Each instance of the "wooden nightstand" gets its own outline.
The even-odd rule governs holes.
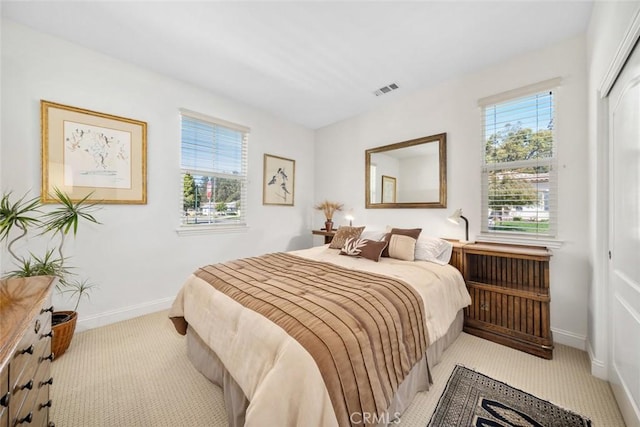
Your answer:
[[[464,331],[547,359],[552,359],[553,344],[552,333],[550,329],[550,293],[549,270],[550,251],[546,248],[501,244],[472,243],[461,246],[461,270],[472,298],[472,305],[465,309]]]
[[[327,231],[322,229],[320,230],[312,230],[312,234],[324,236],[324,243],[327,244],[331,243],[332,240],[336,232],[335,230],[329,231]]]
[[[468,243],[446,238],[444,240],[448,241],[453,245],[451,257],[449,263],[451,265],[458,269],[463,274],[463,247]]]

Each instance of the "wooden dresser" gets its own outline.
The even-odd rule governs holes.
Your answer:
[[[451,263],[461,271],[472,299],[472,305],[465,309],[464,331],[544,358],[552,359],[553,341],[550,325],[550,292],[549,269],[550,252],[547,248],[502,244],[476,243],[454,245]]]
[[[55,283],[55,279],[47,276],[10,279],[0,281],[0,427],[31,426],[54,426],[49,420],[49,409],[52,403],[49,397],[49,388],[52,384],[51,365],[54,356],[51,352],[51,317],[52,313],[51,296]]]

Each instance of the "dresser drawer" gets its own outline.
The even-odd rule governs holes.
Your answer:
[[[0,305],[0,316],[3,324],[0,330],[0,398],[0,427],[15,427],[19,425],[38,426],[48,426],[49,392],[52,354],[51,353],[51,317],[53,309],[51,305],[51,294],[55,286],[55,278],[47,276],[34,277],[0,280],[0,290],[3,294],[16,296],[12,303]],[[2,405],[2,397],[10,394],[8,403],[4,400],[7,406]]]
[[[40,427],[41,426],[48,426],[48,411],[52,404],[50,397],[50,384],[46,383],[42,386],[42,379],[38,383],[38,395],[35,401],[35,403],[32,409],[33,417],[32,425]],[[52,377],[46,375],[48,379]],[[45,362],[49,364],[51,362]],[[47,369],[45,370],[49,371],[51,370]]]
[[[11,406],[9,412],[10,426],[24,424],[41,426],[41,422],[35,419],[41,420],[49,418],[44,414],[48,413],[48,408],[52,405],[49,402],[49,386],[51,382],[50,369],[50,361],[46,359],[39,364],[36,374],[28,381],[32,381],[32,388],[18,391],[14,395],[15,400],[11,402]]]
[[[25,363],[21,373],[15,381],[11,385],[13,389],[12,394],[12,401],[10,413],[10,419],[14,422],[25,418],[31,410],[39,391],[41,382],[48,380],[49,378],[51,360],[52,360],[51,352],[50,337],[47,336],[39,338],[33,346],[33,354],[23,354]]]
[[[35,349],[44,345],[43,340],[50,338],[51,326],[51,313],[43,309],[40,314],[31,321],[25,334],[18,345],[11,362],[11,378],[14,385],[25,366],[34,354],[41,355],[42,349]]]
[[[24,399],[17,412],[12,418],[12,423],[19,425],[22,420],[24,425],[35,426],[44,426],[48,421],[48,408],[52,405],[49,398],[50,372],[51,359],[45,357],[50,355],[48,347],[46,353],[38,357],[37,369],[32,378],[33,386],[27,393],[21,394],[19,398]]]
[[[8,424],[9,414],[9,410],[8,408],[11,395],[9,392],[9,374],[8,369],[5,369],[0,372],[0,427],[6,427]]]
[[[25,405],[29,405],[31,401],[31,394],[36,396],[29,412],[25,409],[29,406],[25,406],[22,412],[25,414],[32,413],[32,423],[29,425],[38,426],[47,426],[48,422],[48,411],[52,403],[50,399],[50,385],[52,384],[51,369],[51,364],[53,360],[53,356],[51,352],[50,342],[50,338],[47,337],[47,344],[44,352],[38,359],[38,367],[33,379],[34,383],[33,390],[30,392],[29,403],[25,402]]]

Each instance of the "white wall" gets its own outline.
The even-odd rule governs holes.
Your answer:
[[[70,264],[77,266],[77,272],[89,277],[100,286],[80,308],[80,328],[93,326],[166,307],[189,273],[203,264],[275,251],[300,249],[311,245],[314,164],[313,155],[314,132],[250,107],[195,87],[134,66],[4,20],[2,24],[2,101],[0,158],[2,190],[13,190],[17,195],[30,191],[33,197],[40,193],[40,120],[39,103],[41,99],[144,121],[148,123],[148,203],[144,205],[104,205],[96,215],[103,225],[86,227],[80,230],[77,241],[69,244]],[[249,228],[246,232],[226,233],[179,237],[176,233],[181,185],[179,177],[179,111],[181,107],[250,127],[249,158],[248,218]],[[262,178],[263,156],[264,152],[296,160],[295,207],[262,206]],[[7,256],[2,259],[2,272],[10,268]],[[58,297],[55,301],[60,309],[65,301]]]
[[[437,173],[439,161],[439,154],[435,149],[433,154],[406,158],[402,159],[398,183],[398,202],[435,201],[439,201],[439,174]],[[425,165],[433,165],[426,168]]]
[[[608,168],[609,156],[607,119],[608,115],[607,101],[601,98],[600,88],[624,39],[627,30],[640,11],[640,2],[595,2],[587,34],[588,74],[588,115],[589,171],[589,210],[592,214],[589,219],[589,227],[593,232],[590,237],[590,261],[593,266],[594,272],[589,289],[588,336],[589,336],[588,349],[592,363],[592,373],[603,378],[607,378],[608,348],[608,279],[607,274],[608,230]]]
[[[417,93],[401,95],[401,90],[393,93],[397,100],[371,112],[316,130],[316,160],[315,193],[318,200],[329,198],[354,209],[354,224],[363,224],[370,228],[382,228],[388,225],[403,227],[421,226],[424,233],[443,237],[464,238],[464,229],[445,220],[457,208],[462,208],[470,223],[470,239],[474,240],[479,232],[481,215],[480,198],[481,115],[477,102],[480,98],[559,76],[564,80],[557,94],[557,140],[559,172],[559,240],[564,242],[554,253],[551,263],[551,322],[555,341],[583,349],[587,332],[587,287],[590,280],[588,223],[587,219],[588,195],[585,183],[588,179],[585,38],[577,37],[542,50],[526,54],[467,76],[456,78]],[[434,134],[447,132],[448,209],[364,209],[364,149]]]

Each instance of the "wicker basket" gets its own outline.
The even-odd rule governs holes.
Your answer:
[[[77,312],[73,311],[58,311],[53,313],[53,316],[62,315],[66,315],[70,316],[69,320],[59,324],[52,326],[53,333],[52,342],[52,351],[56,359],[62,355],[66,351],[70,344],[75,330],[77,318]]]

